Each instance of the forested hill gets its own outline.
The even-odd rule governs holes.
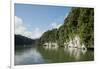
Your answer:
[[[69,40],[74,38],[76,35],[80,37],[80,43],[84,43],[85,45],[85,46],[89,47],[93,47],[94,43],[94,9],[92,8],[80,8],[76,7],[78,8],[72,8],[68,16],[64,19],[64,23],[59,29],[55,29],[49,30],[44,33],[40,39],[40,44],[44,44],[46,42],[56,42],[60,45],[64,45],[64,42],[69,41]]]
[[[14,35],[15,37],[15,45],[27,45],[32,44],[36,41],[34,40],[29,38],[21,35]]]

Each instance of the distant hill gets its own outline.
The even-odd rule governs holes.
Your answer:
[[[14,35],[15,37],[15,45],[27,45],[32,44],[36,41],[32,39],[21,35]]]

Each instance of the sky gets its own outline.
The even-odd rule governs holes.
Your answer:
[[[15,4],[15,8],[14,6],[15,12],[15,16],[14,14],[15,20],[15,34],[19,34],[33,39],[37,39],[37,38],[41,37],[41,36],[45,31],[50,30],[54,28],[59,28],[64,22],[64,18],[67,17],[67,16],[70,11],[71,7],[61,6],[57,6],[41,5],[25,4]]]

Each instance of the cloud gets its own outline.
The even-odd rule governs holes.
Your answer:
[[[16,16],[15,17],[15,34],[24,34],[25,30],[26,32],[26,27],[24,26],[23,21],[22,19]]]
[[[29,31],[27,27],[25,26],[23,21],[20,17],[16,16],[15,17],[15,34],[19,34],[25,36],[29,38],[33,38],[34,39],[39,38],[42,34],[44,32],[37,27],[32,30],[34,31]]]
[[[41,37],[42,33],[43,35],[43,30],[42,32],[37,26],[37,29],[36,27],[32,33],[33,37],[32,35],[32,38],[37,38]]]
[[[56,22],[52,22],[54,23],[51,23],[51,28],[56,28],[57,27],[57,23]]]
[[[56,28],[58,29],[62,24],[59,24],[55,22],[51,23],[50,27],[51,25],[51,29]]]

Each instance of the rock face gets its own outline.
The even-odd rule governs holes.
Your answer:
[[[81,46],[92,48],[90,47],[94,48],[94,9],[92,8],[87,8],[73,7],[66,18],[64,20],[64,24],[57,29],[55,29],[49,30],[44,33],[40,39],[40,44],[44,45],[42,44],[52,42],[59,44],[57,45],[61,46],[66,46],[64,45],[68,46],[67,45],[71,47],[76,47],[80,48]]]
[[[79,36],[75,36],[74,39],[70,39],[68,47],[69,46],[76,48],[80,48],[81,47],[80,40]],[[70,46],[70,44],[71,44],[71,45]]]
[[[81,45],[80,38],[79,36],[76,36],[72,39],[70,38],[69,42],[65,42],[64,45],[65,46],[69,48],[83,48],[81,49],[85,48],[86,50],[86,46],[82,43]]]
[[[45,46],[47,48],[53,48],[51,47],[55,48],[58,48],[58,44],[53,42],[48,42],[50,43],[44,43],[43,46]]]

